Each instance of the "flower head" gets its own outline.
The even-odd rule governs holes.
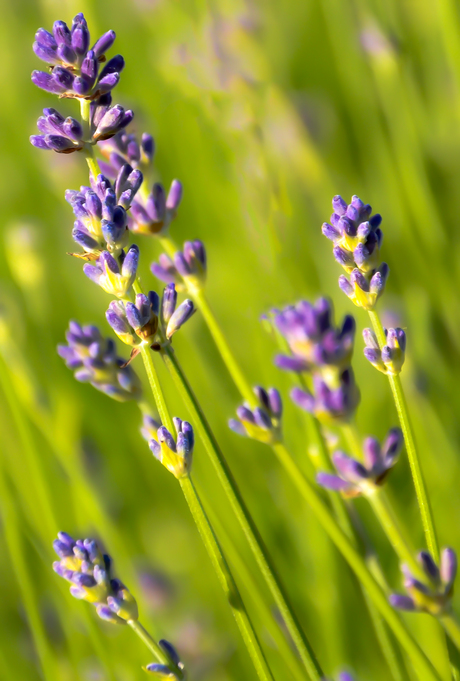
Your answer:
[[[53,563],[53,568],[57,574],[71,583],[70,592],[76,598],[84,600],[94,605],[99,616],[103,619],[115,624],[123,624],[131,620],[138,620],[138,607],[135,599],[128,590],[118,579],[114,579],[112,573],[112,559],[106,554],[102,553],[96,541],[89,539],[75,541],[66,532],[60,532],[53,545],[59,560]]]
[[[71,321],[66,336],[68,345],[58,345],[58,354],[65,360],[67,367],[73,370],[76,379],[83,382],[90,382],[94,387],[119,401],[126,401],[132,399],[140,399],[142,395],[141,384],[136,374],[130,366],[125,366],[125,361],[117,356],[114,342],[110,339],[104,339],[97,328],[93,326],[80,326],[77,322]]]
[[[318,483],[324,487],[336,491],[340,491],[345,497],[354,497],[363,494],[370,494],[380,487],[385,481],[389,473],[396,463],[403,444],[403,437],[400,428],[390,430],[382,447],[376,438],[370,437],[366,438],[363,445],[363,463],[350,458],[343,451],[336,451],[333,456],[333,461],[339,475],[332,475],[328,473],[318,473],[317,478]]]
[[[182,184],[177,180],[173,180],[170,190],[167,197],[163,185],[156,183],[144,203],[137,199],[133,203],[131,209],[132,218],[133,218],[130,228],[133,232],[146,235],[162,235],[166,233],[171,223],[176,216],[177,210],[182,198]]]
[[[199,239],[192,242],[188,241],[184,243],[183,250],[175,253],[173,260],[167,254],[161,254],[159,258],[159,262],[151,264],[151,270],[154,276],[166,283],[174,283],[178,290],[190,290],[200,291],[205,285],[207,269],[206,254],[204,245]]]
[[[64,21],[55,21],[52,33],[42,28],[38,29],[33,46],[34,54],[50,66],[50,72],[36,71],[32,72],[32,80],[38,87],[61,97],[75,97],[89,99],[94,99],[112,90],[119,83],[120,73],[124,67],[124,59],[120,54],[107,61],[105,55],[113,44],[116,36],[114,31],[108,31],[99,38],[90,49],[90,34],[83,14],[79,13],[74,18],[70,29]],[[102,70],[98,69],[106,61]]]
[[[334,243],[333,253],[336,259],[350,275],[350,281],[343,274],[339,280],[339,286],[355,304],[368,310],[374,309],[377,300],[383,292],[389,271],[388,266],[380,261],[380,249],[383,237],[380,226],[382,218],[379,214],[371,215],[372,211],[371,206],[362,202],[357,196],[353,196],[348,206],[341,196],[337,195],[332,201],[333,211],[330,223],[324,223],[322,227],[322,233]]]
[[[35,147],[47,150],[52,150],[58,153],[70,153],[81,150],[84,146],[83,134],[83,130],[80,122],[71,117],[64,118],[55,108],[45,108],[41,117],[37,120],[37,126],[42,135],[31,135],[30,140]]]
[[[387,343],[381,350],[380,348],[375,333],[369,328],[363,330],[363,335],[366,346],[363,353],[370,363],[383,373],[391,375],[396,375],[400,373],[405,360],[406,336],[404,329],[398,328],[384,329]]]
[[[252,409],[247,403],[237,408],[237,412],[238,420],[234,419],[230,419],[229,426],[232,430],[240,435],[250,437],[266,444],[274,444],[282,440],[281,429],[282,403],[280,393],[274,388],[270,388],[266,391],[263,387],[258,386],[253,389],[260,405]]]
[[[102,153],[108,161],[101,164],[104,168],[107,175],[112,178],[120,169],[124,163],[128,163],[134,168],[146,169],[152,164],[155,150],[155,145],[153,137],[147,133],[143,133],[140,142],[137,139],[136,135],[123,130],[114,136],[107,140],[102,142],[99,146]]]
[[[408,595],[394,594],[390,595],[390,603],[396,608],[404,610],[424,612],[437,616],[441,615],[450,609],[454,582],[457,570],[457,559],[455,551],[450,548],[444,548],[441,554],[440,566],[438,567],[430,554],[426,551],[420,552],[417,557],[426,579],[423,583],[414,577],[407,566],[403,564],[402,569],[405,578],[403,583]]]
[[[296,404],[305,410],[315,415],[318,420],[327,425],[349,421],[353,416],[359,403],[360,395],[354,379],[353,369],[348,368],[339,375],[335,385],[331,387],[319,374],[313,376],[313,393],[295,387],[291,392],[291,397]]]
[[[120,256],[122,262],[121,267],[115,258],[107,251],[102,252],[97,260],[95,265],[85,264],[83,268],[85,275],[110,294],[120,298],[127,298],[136,277],[139,255],[139,250],[137,246],[132,244],[125,255],[123,250]]]
[[[340,328],[334,327],[332,302],[325,298],[321,298],[313,305],[306,301],[301,301],[297,305],[287,307],[282,311],[275,312],[274,322],[279,332],[285,337],[293,356],[280,355],[276,359],[276,363],[280,368],[299,372],[312,370],[316,368],[325,369],[329,367],[344,370],[349,364],[352,356],[355,330],[355,323],[352,316],[347,315]]]
[[[185,477],[189,474],[191,469],[194,444],[194,435],[192,426],[188,422],[184,421],[175,416],[173,420],[177,435],[176,441],[173,436],[165,426],[160,426],[157,431],[156,436],[149,440],[149,446],[155,457],[177,478]]]

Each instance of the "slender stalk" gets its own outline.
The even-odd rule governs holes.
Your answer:
[[[138,620],[128,620],[128,624],[137,635],[152,653],[158,662],[167,666],[176,674],[179,679],[184,679],[184,674],[183,672],[166,653]]]
[[[245,642],[258,675],[260,679],[273,681],[273,677],[237,587],[202,505],[201,501],[190,477],[180,478],[180,485],[197,527],[225,594],[229,603],[238,626]]]
[[[325,530],[349,564],[357,577],[363,584],[376,607],[410,657],[421,680],[426,681],[440,678],[433,666],[411,635],[397,614],[390,605],[384,592],[367,567],[365,562],[353,545],[337,524],[326,505],[318,494],[298,468],[292,457],[283,444],[273,445],[276,455],[289,474],[291,478]]]
[[[439,620],[446,632],[449,637],[458,649],[460,650],[460,625],[456,618],[455,618],[453,614],[448,614],[440,617]]]
[[[90,106],[91,102],[88,100],[80,99],[80,111],[85,139],[90,137]],[[83,150],[85,155],[88,166],[94,178],[96,178],[100,172],[98,164],[94,156],[93,148],[88,142]]]
[[[439,562],[439,547],[431,508],[420,463],[417,452],[414,434],[408,411],[400,376],[387,375],[389,380],[400,423],[404,436],[410,466],[421,516],[423,526],[428,549],[436,562]],[[385,345],[385,334],[378,313],[374,311],[369,311],[371,322],[381,348]]]
[[[243,499],[233,475],[209,425],[197,399],[172,348],[168,345],[162,352],[163,359],[187,408],[190,413],[199,436],[202,440],[235,515],[245,535],[263,576],[269,588],[291,636],[298,650],[306,669],[312,678],[320,678],[323,673],[308,640],[302,629],[268,551],[251,515]]]

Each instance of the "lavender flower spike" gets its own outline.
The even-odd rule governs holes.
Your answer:
[[[130,366],[125,366],[125,361],[117,356],[115,345],[112,339],[104,339],[97,328],[93,326],[82,326],[71,320],[66,336],[68,345],[58,345],[58,354],[65,360],[67,367],[74,371],[75,378],[80,381],[90,383],[97,389],[105,393],[118,401],[125,401],[133,399],[141,400],[142,395],[141,382],[136,374]]]
[[[136,245],[132,245],[123,258],[121,268],[118,263],[108,251],[104,251],[98,259],[96,265],[85,264],[83,269],[85,274],[93,281],[110,294],[122,299],[127,297],[136,277],[139,254],[139,250]]]
[[[259,406],[253,409],[246,403],[237,409],[238,420],[234,419],[229,419],[229,427],[237,434],[255,439],[265,444],[275,444],[281,442],[282,438],[281,427],[282,403],[280,394],[275,388],[271,388],[267,391],[258,385],[254,388],[254,392],[259,402]]]
[[[163,425],[158,429],[156,435],[149,442],[149,447],[156,458],[178,479],[188,476],[191,469],[194,444],[194,435],[192,426],[187,422],[174,416],[173,420],[177,435],[176,441],[172,435]]]
[[[183,250],[176,253],[173,260],[165,254],[161,254],[159,258],[159,263],[153,263],[151,267],[152,274],[166,283],[174,283],[178,290],[185,290],[195,292],[202,290],[205,284],[207,271],[206,254],[204,244],[198,240],[185,242]]]
[[[336,384],[331,388],[319,374],[313,376],[313,394],[296,387],[291,392],[291,397],[295,403],[303,409],[315,415],[317,419],[326,425],[348,422],[353,416],[359,403],[360,395],[354,379],[353,369],[349,368],[341,373]]]
[[[407,566],[403,565],[402,569],[404,576],[404,586],[408,595],[394,594],[390,595],[390,602],[395,608],[412,611],[425,612],[437,617],[441,616],[450,610],[454,582],[457,570],[457,559],[455,551],[450,548],[444,548],[441,553],[440,567],[438,568],[431,555],[426,551],[420,552],[417,557],[426,578],[424,584],[413,577]]]
[[[86,601],[94,605],[99,616],[104,619],[117,624],[124,624],[129,621],[138,620],[138,607],[135,599],[125,586],[118,579],[114,579],[112,573],[112,559],[106,554],[102,553],[96,541],[89,539],[75,541],[66,533],[60,532],[53,544],[54,549],[59,559],[53,564],[53,568],[57,574],[71,583],[70,592],[75,597]]]
[[[399,328],[384,329],[387,343],[380,351],[378,342],[375,333],[369,328],[363,330],[363,335],[366,346],[363,353],[370,363],[383,373],[390,375],[398,375],[401,371],[405,359],[406,337],[404,330]]]
[[[35,54],[50,66],[50,72],[34,71],[31,79],[38,87],[61,97],[75,97],[93,100],[114,88],[119,81],[120,73],[124,67],[124,61],[120,54],[114,57],[99,71],[99,64],[105,61],[105,53],[112,45],[115,39],[115,34],[112,30],[101,36],[90,50],[90,35],[84,15],[80,13],[74,17],[70,30],[64,21],[55,22],[52,34],[42,28],[38,29],[33,47]]]
[[[388,434],[382,447],[374,437],[367,437],[363,444],[364,464],[349,457],[341,451],[336,451],[333,456],[333,460],[339,475],[332,475],[328,473],[318,473],[317,478],[318,483],[325,488],[340,492],[346,497],[355,497],[361,495],[373,494],[386,480],[388,475],[396,463],[403,444],[403,437],[400,428],[393,428]]]
[[[355,330],[354,318],[347,314],[340,328],[334,327],[333,314],[333,307],[331,301],[325,298],[321,298],[313,305],[306,301],[302,301],[295,305],[287,307],[282,311],[277,311],[274,316],[274,324],[287,341],[293,356],[280,355],[276,359],[277,366],[286,370],[293,370],[298,372],[309,371],[315,368],[329,372],[335,368],[339,371],[343,371],[349,364],[352,356]]]
[[[176,216],[177,210],[182,198],[182,184],[177,180],[173,180],[167,198],[163,185],[158,183],[154,185],[151,192],[145,202],[136,199],[131,206],[132,222],[129,227],[134,233],[157,236],[166,234],[172,221]]]

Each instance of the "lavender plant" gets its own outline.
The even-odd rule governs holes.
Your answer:
[[[322,297],[314,306],[305,301],[272,313],[273,326],[286,351],[275,359],[278,367],[294,374],[296,383],[291,392],[292,401],[307,413],[318,450],[315,461],[320,485],[341,495],[323,499],[288,449],[282,427],[282,397],[276,388],[251,387],[206,299],[207,259],[205,244],[196,238],[178,249],[169,234],[182,198],[182,184],[174,179],[168,194],[160,183],[148,184],[155,148],[153,138],[145,133],[140,140],[126,129],[134,114],[111,100],[125,63],[120,54],[107,61],[105,54],[114,44],[115,33],[109,30],[91,46],[90,34],[83,14],[76,15],[70,28],[62,21],[55,22],[52,33],[39,28],[33,50],[50,67],[48,72],[35,71],[31,78],[36,86],[63,99],[78,99],[81,118],[65,117],[55,109],[46,108],[37,123],[40,134],[30,138],[38,149],[87,158],[90,183],[65,194],[76,218],[71,236],[81,251],[75,255],[84,260],[83,273],[113,298],[105,314],[111,329],[131,350],[129,361],[119,359],[113,339],[105,340],[96,327],[70,323],[66,344],[57,349],[76,377],[119,401],[136,400],[143,413],[143,434],[155,458],[178,480],[260,679],[275,678],[223,551],[219,519],[211,523],[192,479],[192,456],[196,447],[194,431],[201,440],[295,646],[302,668],[289,646],[279,647],[296,676],[318,681],[325,676],[266,547],[172,345],[173,337],[198,309],[244,402],[228,425],[237,433],[271,447],[287,473],[355,574],[369,598],[369,607],[385,657],[395,678],[404,678],[387,631],[388,627],[413,664],[419,679],[439,680],[440,674],[392,606],[434,614],[456,646],[460,646],[460,629],[450,607],[456,568],[455,551],[443,551],[440,568],[437,538],[399,376],[405,360],[406,334],[401,328],[384,330],[374,309],[385,288],[390,268],[379,260],[382,241],[381,217],[355,196],[349,205],[339,196],[334,197],[332,223],[323,225],[323,232],[334,244],[333,255],[351,277],[340,276],[339,286],[355,305],[368,310],[374,330],[364,330],[366,359],[389,378],[407,450],[429,551],[420,553],[419,561],[381,488],[398,459],[402,444],[401,430],[393,429],[382,446],[373,436],[365,440],[361,457],[360,436],[353,421],[361,396],[351,367],[356,323],[349,314],[339,328],[334,326],[332,304]],[[164,640],[156,644],[138,621],[137,604],[125,586],[111,576],[111,561],[91,540],[75,541],[62,532],[54,546],[60,559],[54,570],[72,583],[71,594],[95,604],[100,617],[116,624],[128,623],[158,658],[144,670],[160,678],[184,678],[184,665],[175,649]],[[343,497],[367,496],[399,557],[405,562],[407,596],[392,596],[389,601],[383,574],[377,558],[372,568],[359,543],[356,517]],[[140,247],[131,242],[132,235],[155,237],[164,251],[150,269],[166,286],[161,298],[154,290],[145,295],[138,276]],[[163,360],[191,418],[192,423],[170,415],[156,367],[157,359]],[[153,418],[131,362],[141,354],[159,417]],[[354,458],[339,449],[331,455],[327,427],[345,440]],[[178,305],[178,291],[191,296]],[[265,602],[264,594],[257,592],[259,601]],[[352,679],[345,671],[339,679]],[[96,161],[95,150],[104,157]]]

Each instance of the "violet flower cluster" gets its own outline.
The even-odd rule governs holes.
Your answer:
[[[184,243],[183,250],[175,253],[173,259],[165,254],[161,254],[158,262],[151,265],[151,271],[157,278],[166,283],[174,283],[179,290],[185,290],[193,292],[200,291],[204,286],[206,281],[207,267],[206,253],[204,244],[199,239],[192,242],[188,241]]]
[[[138,607],[135,599],[126,587],[119,580],[114,578],[112,572],[113,563],[110,556],[102,553],[96,541],[89,539],[75,541],[66,532],[58,532],[58,538],[52,543],[59,560],[53,563],[53,568],[57,574],[71,583],[70,592],[75,598],[85,600],[95,606],[97,613],[102,619],[115,624],[125,624],[129,621],[138,619]]]
[[[253,409],[247,402],[236,409],[238,419],[229,419],[229,427],[238,434],[244,436],[257,440],[265,444],[275,444],[282,441],[281,421],[282,413],[282,403],[281,396],[278,390],[274,388],[267,389],[257,386],[253,389],[259,405]]]
[[[65,360],[67,367],[74,371],[74,375],[77,380],[84,382],[88,382],[97,389],[118,401],[124,402],[133,399],[138,400],[142,399],[142,390],[140,380],[130,365],[126,367],[126,361],[117,356],[115,345],[112,339],[103,338],[98,328],[94,326],[80,326],[76,321],[71,321],[66,335],[67,345],[58,345],[58,353]]]
[[[364,355],[373,366],[383,373],[394,376],[400,373],[405,360],[406,340],[406,335],[403,329],[398,327],[394,328],[384,329],[386,340],[386,344],[380,349],[376,335],[371,329],[367,328],[363,330],[363,335],[366,347],[364,349]]]
[[[424,577],[423,581],[414,576],[407,565],[402,565],[402,570],[404,577],[404,587],[407,593],[405,595],[399,594],[391,594],[390,601],[394,607],[402,610],[424,612],[436,616],[441,616],[450,610],[454,583],[457,571],[457,557],[455,551],[450,548],[444,548],[441,553],[440,565],[438,567],[430,553],[423,551],[419,553],[417,557]]]
[[[165,426],[161,426],[155,419],[148,415],[144,415],[143,426],[141,430],[142,435],[146,439],[153,454],[158,461],[178,479],[188,476],[191,470],[194,445],[194,433],[191,424],[176,417],[172,418],[176,432],[176,438]]]
[[[371,215],[372,211],[371,206],[362,202],[357,196],[353,196],[349,205],[338,195],[332,200],[333,213],[331,217],[331,223],[324,223],[322,227],[323,234],[334,243],[333,253],[336,259],[350,275],[350,280],[342,274],[339,279],[339,286],[344,292],[357,306],[372,310],[384,290],[389,271],[388,265],[380,261],[380,249],[383,236],[380,226],[382,218],[379,214]]]
[[[339,450],[334,453],[332,459],[339,475],[321,472],[316,476],[319,484],[328,489],[341,492],[346,497],[353,497],[372,494],[383,485],[397,461],[403,445],[403,436],[399,427],[390,430],[382,446],[376,438],[372,437],[366,438],[363,445],[363,462],[355,460]]]
[[[291,355],[281,355],[276,358],[277,366],[285,370],[311,374],[312,380],[312,391],[297,387],[292,390],[291,397],[300,407],[313,414],[323,423],[347,421],[352,418],[359,402],[359,392],[354,379],[354,375],[351,365],[355,331],[354,318],[347,314],[340,328],[334,326],[332,303],[325,298],[321,298],[313,305],[306,301],[302,301],[281,311],[274,311],[274,324],[280,334],[284,337],[291,352]]]

